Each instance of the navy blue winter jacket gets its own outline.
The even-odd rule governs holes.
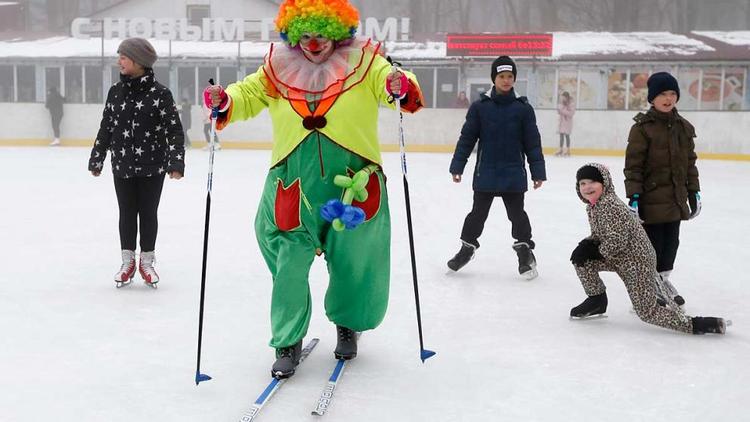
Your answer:
[[[545,164],[540,137],[533,108],[524,97],[516,97],[513,91],[506,95],[499,95],[492,87],[490,96],[481,93],[480,99],[471,104],[457,144],[450,167],[450,174],[463,174],[469,156],[478,140],[477,163],[475,167],[473,181],[473,190],[484,192],[524,192],[528,190],[528,181],[524,159],[528,160],[532,180],[546,180]]]

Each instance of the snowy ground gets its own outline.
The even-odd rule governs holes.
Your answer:
[[[742,420],[750,393],[750,321],[748,277],[742,266],[748,258],[750,187],[750,162],[699,161],[704,207],[699,219],[684,223],[674,279],[692,315],[726,316],[735,322],[726,336],[691,336],[649,326],[630,314],[626,291],[615,275],[604,276],[609,288],[609,318],[592,321],[568,321],[568,311],[585,297],[567,257],[587,231],[584,207],[574,193],[574,171],[591,157],[548,158],[548,183],[526,197],[537,246],[540,277],[529,283],[518,278],[509,225],[500,202],[493,208],[476,258],[462,272],[447,276],[445,262],[457,251],[461,223],[472,202],[470,183],[453,184],[447,172],[448,154],[409,154],[410,181],[426,347],[439,353],[422,365],[419,356],[402,187],[397,154],[386,154],[393,229],[392,295],[388,315],[380,328],[361,337],[359,357],[348,367],[325,421],[539,421]],[[108,164],[105,177],[95,179],[86,172],[87,148],[0,148],[0,177],[3,193],[0,220],[2,279],[0,286],[0,419],[7,421],[237,421],[268,382],[273,355],[268,345],[270,278],[255,243],[252,222],[269,155],[267,151],[220,151],[216,157],[202,368],[215,379],[195,387],[194,380],[207,156],[202,150],[189,152],[186,179],[165,182],[157,247],[158,269],[163,281],[156,292],[138,282],[118,291],[110,280],[119,265],[116,201]],[[306,421],[333,366],[334,328],[324,317],[325,265],[318,259],[310,275],[315,309],[308,337],[321,337],[320,345],[258,418],[262,421]],[[610,166],[622,196],[622,158],[594,158]]]

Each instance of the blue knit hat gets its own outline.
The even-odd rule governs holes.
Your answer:
[[[672,90],[676,92],[678,102],[680,95],[680,91],[678,82],[672,75],[667,72],[658,72],[651,75],[647,81],[648,93],[647,99],[649,103],[652,103],[655,97],[665,91]]]

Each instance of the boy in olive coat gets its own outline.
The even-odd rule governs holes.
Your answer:
[[[656,252],[658,271],[675,302],[680,305],[686,303],[669,280],[678,249],[680,225],[681,221],[695,218],[701,211],[700,189],[695,150],[695,128],[678,113],[676,107],[680,94],[678,82],[673,76],[665,72],[653,73],[648,80],[648,100],[653,106],[645,113],[640,113],[634,118],[636,122],[632,127],[629,135],[624,169],[626,194],[632,212],[641,219],[645,230]]]

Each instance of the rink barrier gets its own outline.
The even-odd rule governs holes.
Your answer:
[[[271,150],[272,144],[268,142],[226,141],[222,140],[221,145],[222,149],[237,150]],[[48,147],[51,139],[0,139],[0,147]],[[584,148],[571,148],[570,155],[585,156],[608,156],[621,157],[625,155],[625,150],[615,150]],[[406,147],[407,152],[424,153],[454,153],[455,145],[422,145],[410,145]],[[750,161],[750,154],[737,154],[697,152],[698,159],[737,161]],[[70,139],[62,138],[59,147],[92,147],[92,140]],[[399,152],[398,144],[381,144],[381,151],[386,152]],[[543,151],[547,159],[554,158],[554,154],[559,149],[555,147],[544,147]],[[208,144],[202,141],[193,141],[191,149],[200,150]]]

